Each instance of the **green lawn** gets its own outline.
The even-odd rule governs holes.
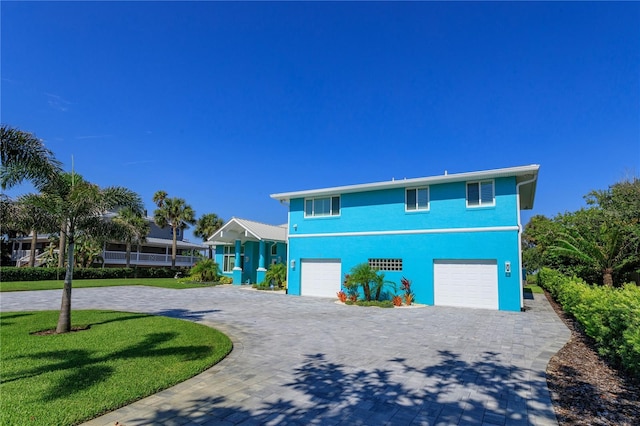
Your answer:
[[[0,425],[68,425],[77,424],[169,387],[201,372],[223,359],[232,350],[232,343],[228,337],[214,329],[187,321],[149,315],[109,311],[73,311],[73,326],[90,325],[88,330],[58,335],[33,335],[29,333],[55,327],[59,311],[44,311],[40,312],[0,312],[0,337],[2,347],[0,369]]]
[[[544,290],[540,287],[534,284],[528,284],[524,286],[524,291],[525,293],[529,293],[544,294]]]
[[[78,280],[74,279],[72,283],[73,288],[94,287],[121,286],[141,285],[177,289],[195,288],[212,285],[210,284],[202,284],[171,278],[123,278],[121,279],[90,279]],[[63,289],[63,280],[53,280],[51,281],[26,281],[0,282],[0,292],[11,291],[19,291],[40,290]]]

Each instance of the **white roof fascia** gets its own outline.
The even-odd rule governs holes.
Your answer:
[[[309,190],[270,194],[271,198],[284,202],[288,202],[292,199],[305,197],[335,195],[349,193],[379,190],[401,187],[427,185],[464,181],[489,179],[503,177],[532,175],[536,176],[540,165],[535,164],[531,165],[482,171],[440,175],[436,176],[396,180],[364,184],[360,184]]]
[[[221,242],[224,238],[220,235],[232,228],[238,229],[238,227],[242,230],[246,237],[250,236],[254,239],[260,241],[277,241],[286,242],[286,229],[277,226],[265,224],[258,222],[233,217],[224,225],[208,238],[207,242],[212,242],[216,241],[221,244],[229,244]],[[276,229],[278,233],[285,233],[284,238],[272,234]]]

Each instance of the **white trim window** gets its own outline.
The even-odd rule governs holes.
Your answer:
[[[229,246],[224,246],[223,263],[223,272],[232,272],[235,265],[235,246],[231,245]],[[241,266],[244,261],[244,244],[241,248]]]
[[[271,256],[276,256],[277,254],[277,243],[274,242],[271,246]]]
[[[310,198],[305,199],[304,217],[310,217],[340,216],[340,196],[330,196],[332,197]]]
[[[467,184],[467,207],[474,207],[495,206],[495,199],[494,180],[485,180],[487,181],[469,182]]]
[[[405,211],[416,211],[423,210],[421,211],[429,210],[429,187],[424,187],[420,188],[414,188],[406,189],[405,194]]]

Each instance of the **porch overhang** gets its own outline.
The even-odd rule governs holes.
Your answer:
[[[233,218],[207,239],[206,245],[227,245],[234,244],[238,239],[242,243],[249,241],[263,241],[286,242],[286,228],[278,226],[269,225],[237,218]]]

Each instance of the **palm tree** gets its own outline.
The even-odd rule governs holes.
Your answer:
[[[35,267],[37,236],[39,231],[48,232],[54,232],[57,226],[52,220],[50,214],[42,208],[43,196],[39,194],[27,194],[18,198],[14,204],[13,215],[12,220],[15,228],[25,235],[31,234],[31,242],[29,262],[30,267]]]
[[[601,274],[604,286],[614,286],[613,274],[619,271],[632,262],[636,261],[636,256],[629,255],[631,240],[624,237],[620,227],[613,223],[604,223],[589,232],[573,230],[573,232],[563,232],[552,248],[551,252],[578,260],[591,270]]]
[[[129,207],[126,207],[118,211],[118,215],[113,219],[114,223],[118,225],[120,233],[119,239],[125,241],[126,245],[126,267],[129,268],[130,266],[131,251],[132,243],[140,244],[146,242],[146,236],[149,234],[150,228],[148,221],[140,213]]]
[[[153,201],[157,206],[159,209],[164,203],[164,201],[167,197],[167,192],[163,190],[158,190],[160,191],[156,191],[152,199]]]
[[[81,176],[71,173],[66,173],[61,175],[56,184],[59,188],[43,192],[39,205],[50,214],[55,223],[66,223],[63,232],[66,236],[67,246],[67,261],[60,315],[56,329],[57,333],[69,332],[71,328],[71,295],[74,264],[74,249],[76,234],[85,233],[94,237],[105,237],[113,234],[113,226],[111,221],[105,219],[105,213],[121,207],[128,207],[141,212],[143,208],[143,204],[139,195],[129,189],[121,187],[113,187],[101,188],[84,180]]]
[[[154,212],[154,220],[156,224],[162,228],[166,226],[171,226],[173,233],[172,256],[172,268],[175,268],[176,255],[177,251],[177,229],[183,230],[189,226],[195,224],[195,212],[190,205],[186,204],[185,200],[181,198],[175,197],[168,198],[166,191],[158,191],[154,194],[153,201],[159,206]]]
[[[197,221],[195,228],[193,232],[194,236],[202,238],[203,242],[206,242],[209,237],[222,227],[224,223],[223,219],[219,218],[215,213],[203,214]],[[213,246],[209,246],[209,259],[213,259],[212,247]]]
[[[43,141],[37,138],[33,134],[3,125],[0,129],[0,157],[2,164],[0,171],[0,185],[4,190],[18,184],[25,180],[31,181],[36,188],[40,189],[57,176],[61,171],[61,163],[55,158],[53,153],[44,145]]]

